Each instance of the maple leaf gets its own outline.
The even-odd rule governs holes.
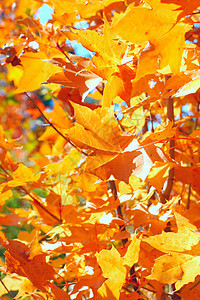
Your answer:
[[[80,93],[82,96],[83,101],[88,94],[88,93],[94,89],[100,83],[101,79],[100,77],[91,72],[86,70],[80,65],[74,65],[70,63],[63,62],[62,60],[58,58],[59,59],[53,58],[55,59],[50,60],[51,63],[62,66],[64,68],[64,72],[61,72],[51,75],[45,83],[53,83],[72,88],[72,87],[75,88],[79,89]]]
[[[109,296],[110,299],[119,299],[119,293],[121,288],[124,283],[126,276],[126,270],[124,266],[123,265],[123,261],[118,252],[113,246],[110,250],[103,250],[97,254],[96,253],[97,260],[101,268],[103,273],[102,275],[106,278],[108,278],[98,290],[98,294],[97,299],[101,299],[106,296],[107,297]]]
[[[198,233],[197,234],[197,229],[194,225],[190,224],[188,220],[177,213],[175,213],[176,220],[178,229],[178,233],[172,232],[167,232],[169,233],[163,232],[162,234],[150,237],[146,239],[144,239],[144,241],[150,244],[150,245],[163,252],[168,253],[172,251],[177,252],[183,252],[187,250],[189,250],[200,241],[200,237]]]
[[[20,58],[23,70],[23,74],[19,81],[17,88],[15,92],[18,93],[26,92],[35,90],[39,89],[41,84],[45,82],[50,76],[51,75],[61,70],[61,68],[55,65],[50,64],[47,60],[49,58],[44,54],[46,53],[37,52],[39,53],[26,53]]]
[[[38,181],[41,175],[39,174],[35,176],[33,173],[32,169],[25,166],[26,165],[20,164],[19,165],[16,171],[14,172],[13,173],[13,180],[12,180],[8,182],[8,186],[13,187],[23,185],[27,182],[31,182]]]
[[[152,271],[152,274],[147,277],[147,279],[151,279],[159,281],[166,284],[166,283],[170,284],[175,283],[176,290],[179,290],[184,285],[194,281],[196,276],[199,275],[200,270],[198,266],[199,264],[200,257],[198,256],[196,257],[192,255],[186,254],[182,254],[172,253],[169,255],[164,255],[156,259],[156,261]]]
[[[176,9],[179,7],[174,4],[165,5],[159,1],[149,1],[149,6],[143,6],[135,7],[134,3],[129,5],[129,6],[123,15],[114,17],[112,26],[113,30],[123,38],[137,44],[141,45],[147,42],[142,52],[140,57],[136,75],[136,80],[147,74],[154,74],[158,69],[162,69],[169,65],[172,72],[178,73],[180,69],[184,43],[185,43],[184,34],[190,29],[189,25],[182,23],[175,24],[179,13]],[[130,24],[134,29],[130,31]]]

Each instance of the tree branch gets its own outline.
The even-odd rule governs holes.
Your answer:
[[[165,189],[162,195],[161,201],[162,203],[166,203],[166,198],[167,200],[169,199],[173,184],[174,178],[174,168],[173,168],[169,170],[169,175],[167,180],[167,184]],[[173,97],[172,99],[171,97],[167,99],[167,119],[172,122],[174,123],[174,112],[173,101]],[[169,154],[170,158],[174,159],[175,157],[175,149],[174,151],[175,143],[175,139],[170,139],[169,143],[170,151],[169,149]]]
[[[114,180],[110,181],[110,187],[115,200],[116,202],[118,199],[117,190]],[[123,220],[123,216],[120,204],[117,208],[117,214],[119,218]],[[120,225],[119,227],[121,231],[126,231],[125,227],[124,225]],[[123,247],[128,241],[127,237],[126,239],[122,239],[122,241]]]

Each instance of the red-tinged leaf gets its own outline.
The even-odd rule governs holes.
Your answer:
[[[46,82],[47,83],[53,83],[72,88],[77,88],[82,96],[82,100],[83,99],[87,96],[89,92],[95,88],[100,83],[101,79],[100,77],[89,71],[84,70],[82,66],[78,66],[74,65],[71,63],[65,63],[64,68],[65,66],[65,68],[64,72],[60,72],[50,76]],[[54,61],[55,63],[55,58]]]
[[[134,151],[138,149],[141,153],[133,160],[133,164],[135,164],[135,168],[133,173],[138,177],[139,177],[144,181],[149,173],[153,165],[156,161],[164,162],[168,162],[168,158],[166,155],[160,148],[150,144],[151,145],[144,145],[140,144],[137,140],[133,140],[125,150],[125,152],[129,152]]]
[[[133,162],[135,158],[139,155],[140,151],[135,151],[131,152],[125,152],[121,154],[115,155],[107,155],[103,154],[97,155],[93,157],[88,157],[87,161],[86,170],[91,172],[92,171],[99,177],[103,180],[107,180],[112,176],[116,179],[123,181],[127,183],[129,182],[129,178],[136,166],[134,162]]]
[[[49,286],[51,287],[51,291],[55,297],[55,299],[64,300],[69,300],[71,299],[69,295],[64,291],[55,285],[56,284],[50,283]]]
[[[15,214],[11,214],[13,215],[0,216],[0,224],[6,226],[19,226],[21,221],[22,222],[27,221],[27,218],[19,217],[19,216]],[[1,199],[1,195],[0,197],[0,201],[2,201]]]

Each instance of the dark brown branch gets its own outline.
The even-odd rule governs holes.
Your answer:
[[[78,150],[80,152],[86,156],[88,156],[88,154],[84,152],[84,151],[80,149],[72,142],[57,129],[48,119],[44,114],[42,111],[32,98],[25,92],[24,93],[27,97],[34,105],[37,108],[41,115],[48,124],[61,136],[72,146]]]
[[[169,170],[169,175],[167,180],[167,184],[165,189],[163,193],[163,198],[162,196],[161,202],[164,203],[166,202],[166,198],[168,200],[170,196],[173,184],[174,178],[174,168],[173,168]],[[173,97],[172,99],[171,97],[167,99],[167,119],[172,122],[174,123],[174,116]],[[174,159],[175,157],[175,151],[174,146],[175,148],[175,139],[170,139],[169,143],[170,151],[169,149],[169,154],[170,158]]]
[[[149,114],[151,125],[151,132],[154,133],[154,131],[153,120],[151,111],[149,108]]]
[[[130,274],[134,288],[135,291],[138,290],[138,284],[135,272],[135,268],[134,265],[133,265],[130,270]],[[117,189],[115,183],[116,182],[112,180],[111,182],[110,180],[110,187],[115,200],[116,201],[118,201]],[[119,218],[123,220],[123,215],[120,204],[117,208],[117,214]],[[121,231],[126,231],[126,229],[124,225],[120,225],[119,227]],[[122,239],[122,245],[124,246],[128,241],[128,239],[126,238],[124,239]]]
[[[115,183],[113,179],[111,182],[110,180],[110,187],[115,200],[116,201],[118,201],[117,189]],[[117,208],[117,216],[121,219],[123,220],[123,216],[120,204]],[[119,226],[121,231],[126,231],[125,226],[123,225],[121,225]],[[122,239],[122,241],[123,247],[128,241],[127,237],[126,239]]]
[[[189,209],[190,207],[190,203],[191,189],[191,184],[189,184],[188,191],[188,196],[187,200],[186,209]]]
[[[148,130],[148,125],[147,118],[145,118],[145,123],[142,128],[142,134],[144,135]]]
[[[102,95],[103,95],[103,90],[102,90],[97,86],[96,88],[98,92]]]

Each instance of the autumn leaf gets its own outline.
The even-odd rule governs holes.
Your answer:
[[[130,244],[128,247],[126,254],[123,257],[123,263],[126,268],[127,268],[127,271],[130,271],[130,269],[134,264],[138,262],[140,247],[140,241],[141,240],[137,239],[136,235],[134,235]]]
[[[136,80],[147,74],[154,74],[158,69],[162,69],[168,65],[170,66],[173,72],[177,73],[180,69],[181,59],[183,51],[184,41],[184,33],[189,30],[191,27],[183,23],[175,25],[179,13],[176,9],[179,7],[175,4],[166,5],[157,1],[150,1],[149,6],[141,6],[137,7],[133,4],[130,5],[122,16],[117,16],[114,18],[112,26],[114,31],[123,38],[137,44],[143,45],[144,50],[142,51],[136,75]],[[131,21],[131,25],[134,29],[130,31],[130,19]],[[177,48],[174,43],[178,44]],[[178,33],[178,39],[176,38]],[[159,57],[161,58],[159,63]]]
[[[18,84],[17,88],[15,92],[18,93],[26,92],[36,90],[40,88],[41,84],[45,82],[51,75],[61,70],[61,68],[55,65],[50,64],[47,60],[49,58],[43,53],[38,52],[36,53],[27,53],[23,55],[20,59],[22,64],[23,74]]]
[[[16,171],[14,172],[13,173],[13,180],[12,180],[8,182],[8,186],[13,187],[17,186],[24,185],[25,182],[33,182],[38,181],[41,175],[40,174],[36,175],[35,176],[32,170],[32,169],[27,167],[21,163],[18,167]]]
[[[178,290],[184,285],[194,281],[196,276],[199,275],[200,270],[198,266],[199,264],[200,257],[198,255],[197,257],[187,254],[183,254],[171,253],[171,254],[160,256],[162,257],[157,258],[154,266],[152,272],[153,273],[146,278],[148,279],[152,279],[167,284],[165,283],[171,284],[175,283],[175,287],[177,291]]]
[[[98,293],[100,297],[104,297],[110,295],[111,299],[119,299],[119,293],[122,286],[125,280],[126,276],[126,270],[124,266],[123,265],[123,261],[118,252],[113,246],[110,250],[102,250],[100,253],[96,254],[97,260],[101,268],[103,273],[102,274],[105,278],[109,279],[99,288]],[[97,296],[97,300],[99,298],[100,300],[99,296]]]
[[[88,93],[94,89],[100,83],[101,79],[100,77],[91,72],[86,70],[80,65],[73,65],[70,63],[63,62],[60,58],[55,58],[49,61],[52,63],[56,66],[57,65],[64,68],[64,72],[59,72],[55,74],[51,75],[45,83],[53,83],[72,88],[76,88],[79,89],[81,96],[82,94],[82,97],[83,101],[88,94]]]
[[[188,221],[188,220],[177,213],[175,213],[176,222],[177,222],[178,231],[177,233],[173,232],[163,232],[162,234],[153,236],[148,238],[146,238],[143,240],[155,248],[161,251],[166,253],[175,252],[183,252],[187,250],[189,250],[200,241],[200,237],[198,233],[197,232],[197,228]]]

